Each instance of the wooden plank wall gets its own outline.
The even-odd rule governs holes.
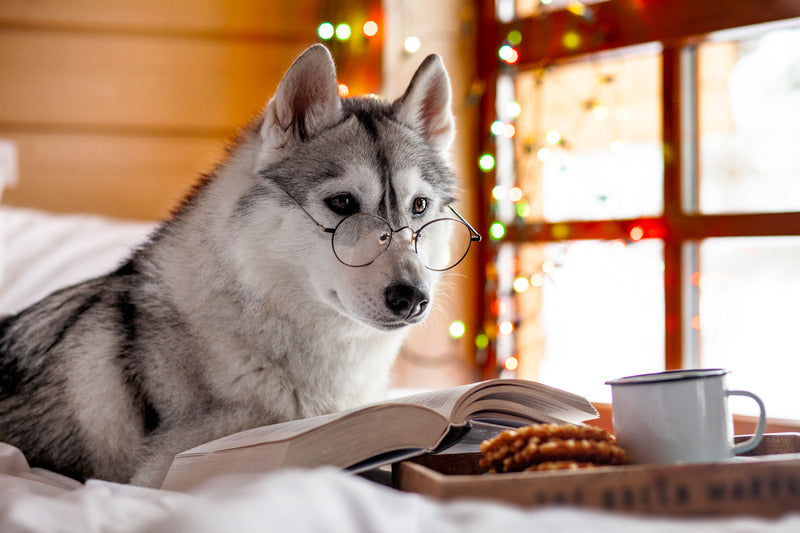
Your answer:
[[[230,136],[261,109],[295,56],[316,40],[319,0],[270,1],[180,0],[165,2],[158,0],[78,0],[67,3],[56,0],[0,0],[0,138],[16,141],[19,150],[20,182],[2,195],[4,204],[36,207],[58,212],[90,212],[137,219],[162,219],[202,173],[212,169]]]

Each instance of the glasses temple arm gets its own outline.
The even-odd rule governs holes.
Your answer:
[[[319,229],[327,233],[331,233],[335,230],[332,228],[327,228],[316,220],[289,192],[281,188],[297,205],[312,221]]]
[[[467,226],[472,234],[469,239],[476,242],[481,241],[482,238],[480,234],[451,206],[447,207],[455,214],[457,218]]]

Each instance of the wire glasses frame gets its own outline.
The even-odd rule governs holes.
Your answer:
[[[326,227],[315,219],[291,194],[283,190],[295,203],[315,224],[320,230],[331,234],[331,244],[333,253],[342,264],[352,267],[362,267],[370,265],[390,246],[394,234],[408,229],[411,233],[415,251],[421,257],[426,268],[433,271],[444,271],[454,268],[465,258],[473,242],[481,241],[482,237],[452,206],[447,206],[458,219],[440,218],[428,222],[415,231],[407,225],[395,230],[388,221],[379,216],[363,213],[355,213],[344,218],[333,228]],[[467,245],[461,250],[457,250],[455,256],[447,258],[447,266],[441,267],[436,263],[433,267],[427,263],[434,262],[425,249],[426,253],[420,253],[420,236],[427,227],[431,233],[435,227],[443,228],[443,223],[454,225],[469,232],[468,240],[461,239],[459,246]]]

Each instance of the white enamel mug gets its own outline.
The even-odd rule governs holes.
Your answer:
[[[756,395],[748,391],[728,390],[725,385],[726,369],[695,369],[663,372],[626,377],[605,382],[612,387],[613,424],[618,444],[627,451],[629,464],[653,463],[664,464],[676,462],[710,462],[724,460],[751,450],[757,446],[763,436],[766,420],[764,404]],[[759,405],[760,413],[755,435],[743,442],[733,444],[733,423],[726,399],[730,396],[747,396]]]

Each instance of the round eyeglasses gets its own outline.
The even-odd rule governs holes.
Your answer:
[[[331,234],[331,243],[334,254],[341,263],[351,267],[363,267],[372,263],[388,248],[396,235],[408,230],[415,249],[425,267],[434,271],[442,271],[450,269],[459,264],[467,254],[472,242],[482,240],[480,235],[453,207],[447,206],[458,219],[442,218],[429,221],[416,231],[406,226],[394,230],[388,221],[380,217],[364,213],[355,213],[344,218],[333,228],[328,228],[319,223],[294,197],[286,192],[321,230]]]

